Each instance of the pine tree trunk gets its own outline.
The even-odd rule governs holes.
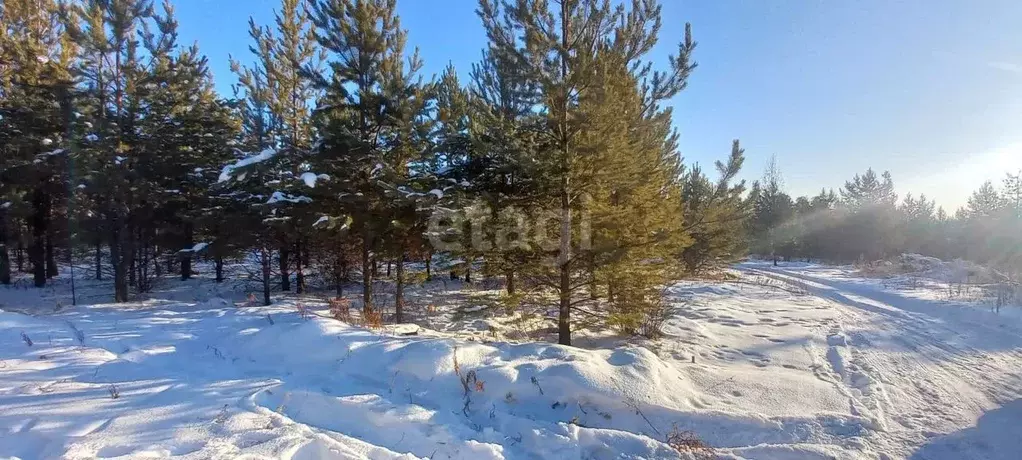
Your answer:
[[[224,280],[224,260],[222,254],[217,253],[215,257],[215,283],[222,283]]]
[[[34,190],[33,197],[32,232],[32,244],[29,250],[29,256],[33,271],[34,285],[37,287],[44,287],[46,282],[45,249],[45,242],[47,230],[47,214],[46,207],[49,200],[44,190],[40,187]]]
[[[296,294],[303,294],[305,291],[305,280],[303,267],[304,261],[304,251],[302,239],[297,239],[295,246],[296,274]]]
[[[53,237],[54,239],[52,225],[48,225],[48,232],[47,232],[45,248],[46,254],[46,277],[51,279],[59,275],[59,270],[57,265],[54,244]]]
[[[151,255],[156,278],[161,278],[163,273],[162,266],[160,263],[159,256],[161,249],[158,245],[154,245]]]
[[[559,295],[558,344],[571,345],[570,311],[571,305],[571,293],[569,264],[570,260],[571,228],[571,214],[568,190],[568,179],[566,175],[562,179],[561,204],[561,218],[558,265],[560,274]]]
[[[122,276],[123,288],[123,302],[129,301],[130,288],[134,281],[134,272],[133,270],[135,262],[134,253],[134,236],[131,225],[127,224],[121,232],[123,237],[122,242],[121,253],[123,270],[127,276]]]
[[[268,307],[271,303],[271,262],[270,257],[271,253],[265,246],[261,250],[262,280],[264,305]]]
[[[369,311],[372,307],[372,272],[369,241],[368,228],[363,232],[362,251],[362,272],[363,278],[362,282],[363,294],[363,311]]]
[[[94,247],[95,267],[95,280],[102,280],[102,261],[101,242],[101,238],[97,236]]]
[[[121,260],[119,236],[118,237],[116,228],[111,235],[111,239],[109,245],[109,250],[110,254],[109,259],[113,273],[114,293],[114,298],[115,302],[120,302],[122,298],[122,279],[124,278],[124,274],[121,269]]]
[[[401,255],[397,261],[396,273],[397,279],[396,278],[395,301],[395,320],[398,324],[403,322],[404,286],[404,251],[402,251]]]
[[[6,213],[0,214],[0,284],[7,285],[11,284],[11,272],[10,259],[7,244],[7,224]]]
[[[136,291],[142,293],[149,292],[151,287],[149,277],[149,267],[150,245],[151,240],[147,236],[147,232],[140,230],[139,234],[138,247],[136,254],[136,260],[135,265],[137,269],[137,278]]]
[[[571,303],[571,293],[569,265],[570,260],[571,228],[570,190],[569,175],[570,168],[569,147],[569,140],[566,136],[568,111],[569,110],[568,79],[567,55],[562,55],[560,62],[561,69],[561,83],[565,86],[561,95],[561,114],[560,127],[562,131],[560,142],[561,154],[560,215],[560,234],[558,263],[560,272],[559,295],[558,342],[563,345],[571,345],[570,311]],[[570,48],[569,43],[570,17],[568,10],[568,2],[562,0],[560,13],[561,25],[561,45],[566,54]]]
[[[516,295],[516,284],[515,271],[512,267],[506,270],[506,290],[509,295]]]
[[[291,291],[289,267],[290,249],[286,243],[282,243],[279,249],[279,265],[281,280],[281,291]]]
[[[336,250],[335,267],[334,266],[335,278],[335,289],[337,297],[343,297],[343,285],[346,275],[346,262],[345,255],[343,251],[343,244],[338,243]]]
[[[128,286],[136,286],[136,255],[133,249],[130,253],[130,256],[128,266]]]
[[[18,236],[18,241],[16,253],[16,257],[17,271],[21,273],[25,273],[24,264],[24,245],[22,241],[20,232]]]
[[[392,262],[391,260],[387,260],[386,265],[386,277],[389,278],[391,277],[391,270]]]
[[[181,269],[180,273],[182,281],[189,280],[192,276],[192,258],[193,254],[190,251],[185,253],[179,253],[181,256],[180,267]],[[194,241],[193,227],[189,222],[184,225],[184,249],[190,250],[194,245]]]
[[[136,286],[136,265],[137,255],[133,244],[125,247],[130,248],[121,252],[129,257],[128,261],[128,286]],[[135,233],[133,227],[129,227],[129,237],[134,241]]]
[[[113,267],[114,275],[115,302],[127,302],[129,290],[128,287],[128,276],[127,272],[130,258],[130,249],[127,244],[126,230],[121,223],[119,217],[114,217],[114,228],[110,245],[111,259],[111,263]]]
[[[472,265],[470,260],[466,266],[465,275],[465,282],[469,284],[471,284],[471,269]]]

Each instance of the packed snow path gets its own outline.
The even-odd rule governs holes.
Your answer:
[[[219,298],[196,302],[161,300],[125,305],[92,305],[53,312],[53,298],[17,298],[37,291],[0,290],[0,308],[16,308],[34,315],[0,311],[0,458],[43,459],[57,458],[532,459],[679,458],[663,441],[672,429],[689,431],[715,447],[718,458],[769,460],[808,459],[1017,459],[1022,447],[1022,332],[1015,310],[994,314],[984,308],[943,302],[937,289],[896,288],[855,276],[852,269],[793,264],[777,268],[759,262],[740,265],[744,278],[736,283],[681,282],[669,291],[677,313],[666,326],[667,337],[655,343],[579,331],[576,349],[545,343],[483,342],[490,333],[458,335],[456,322],[444,326],[450,333],[421,332],[419,336],[369,331],[320,317],[301,318],[290,300],[271,307],[240,307]],[[461,321],[500,329],[499,318],[482,316]]]
[[[743,270],[784,282],[788,286],[831,301],[839,313],[839,320],[828,330],[826,357],[829,369],[824,370],[848,393],[853,412],[862,414],[876,421],[878,451],[892,457],[910,456],[915,459],[1017,459],[1022,451],[1022,367],[1022,334],[1011,321],[1004,321],[996,314],[966,305],[952,305],[934,300],[934,291],[888,290],[877,282],[849,276],[846,270],[815,266],[794,267],[774,267],[768,264],[745,264]],[[923,446],[912,453],[913,446]]]

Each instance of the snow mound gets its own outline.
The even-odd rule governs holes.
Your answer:
[[[687,408],[684,395],[694,393],[685,377],[647,349],[634,347],[611,350],[584,350],[547,344],[485,344],[427,337],[389,337],[329,320],[316,318],[302,323],[273,326],[236,338],[239,349],[257,352],[249,359],[292,369],[332,369],[331,380],[311,390],[302,385],[287,384],[257,396],[253,403],[271,411],[281,411],[298,422],[351,435],[377,445],[395,445],[403,435],[402,450],[426,458],[439,448],[445,458],[486,459],[506,458],[505,448],[546,458],[568,452],[611,452],[622,452],[647,458],[675,458],[678,454],[644,432],[649,429],[637,413],[640,407],[650,417],[663,418],[663,411],[673,412]],[[467,394],[461,380],[467,380]]]

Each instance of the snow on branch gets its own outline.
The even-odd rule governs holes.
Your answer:
[[[183,249],[177,252],[183,254],[191,254],[200,252],[207,248],[209,244],[205,242],[201,242],[196,244],[191,248]]]
[[[235,170],[271,159],[276,156],[276,152],[274,149],[268,148],[255,155],[240,159],[234,163],[224,166],[219,177],[218,182],[225,182],[230,180]]]
[[[323,180],[325,181],[330,180],[330,176],[326,174],[317,174],[310,172],[305,172],[301,174],[300,179],[304,182],[306,186],[310,188],[314,188],[316,184],[317,180]]]
[[[302,203],[311,203],[312,199],[308,197],[299,195],[300,196],[292,196],[287,194],[280,191],[275,191],[268,200],[266,204],[274,204],[279,202]]]

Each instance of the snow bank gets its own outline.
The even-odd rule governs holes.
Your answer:
[[[999,281],[993,271],[985,267],[969,261],[958,259],[946,262],[936,258],[923,256],[916,254],[902,254],[901,259],[902,266],[911,269],[911,273],[917,276],[948,282],[968,282],[989,283]]]
[[[635,406],[656,414],[652,407],[684,408],[685,378],[644,348],[631,348],[612,351],[588,351],[546,344],[492,345],[433,338],[397,339],[320,318],[297,324],[264,329],[240,338],[241,349],[257,351],[260,362],[283,363],[287,369],[331,369],[331,378],[313,390],[292,383],[256,396],[254,403],[271,411],[284,406],[283,412],[299,422],[351,435],[377,445],[396,445],[419,457],[428,457],[439,450],[447,459],[503,459],[513,452],[546,458],[567,454],[612,452],[623,457],[676,458],[678,454],[662,443],[643,434],[635,418]],[[469,392],[465,392],[462,379],[468,380]]]
[[[301,384],[292,380],[255,398],[253,403],[268,410],[281,410],[296,421],[352,435],[376,445],[392,446],[403,434],[402,449],[419,457],[430,457],[441,444],[443,457],[472,459],[511,458],[676,458],[680,455],[661,441],[673,427],[693,431],[715,446],[728,447],[809,442],[819,434],[840,436],[866,432],[867,419],[836,415],[783,417],[705,410],[700,393],[687,374],[644,347],[626,346],[612,350],[589,350],[542,343],[483,343],[425,336],[395,337],[355,328],[330,320],[315,318],[307,321],[261,328],[236,338],[238,349],[254,354],[240,359],[269,364],[275,371],[289,376],[311,368],[330,377]]]
[[[384,335],[324,318],[301,319],[292,310],[279,307],[237,309],[224,299],[214,298],[196,305],[168,310],[89,310],[73,320],[84,329],[86,349],[77,347],[64,321],[0,312],[0,357],[7,365],[0,375],[19,376],[0,387],[0,422],[28,427],[16,452],[22,458],[73,456],[94,457],[156,453],[163,457],[192,451],[197,458],[231,456],[236,447],[212,440],[211,435],[247,449],[246,438],[259,437],[261,449],[276,449],[266,458],[290,458],[300,451],[317,458],[447,458],[468,460],[518,458],[680,458],[678,453],[659,440],[687,404],[683,397],[691,392],[685,377],[644,348],[590,351],[547,344],[490,344],[424,336],[408,337]],[[26,412],[24,397],[51,398],[45,411]],[[31,348],[21,341],[22,330],[35,341]],[[27,437],[39,435],[38,442],[28,443]],[[192,427],[202,425],[198,440]],[[113,387],[121,396],[109,397]]]
[[[906,253],[893,260],[878,261],[862,271],[868,275],[886,277],[909,276],[951,283],[993,283],[1001,281],[1000,277],[992,270],[972,262],[960,259],[949,261],[944,261],[938,258],[911,253]]]

